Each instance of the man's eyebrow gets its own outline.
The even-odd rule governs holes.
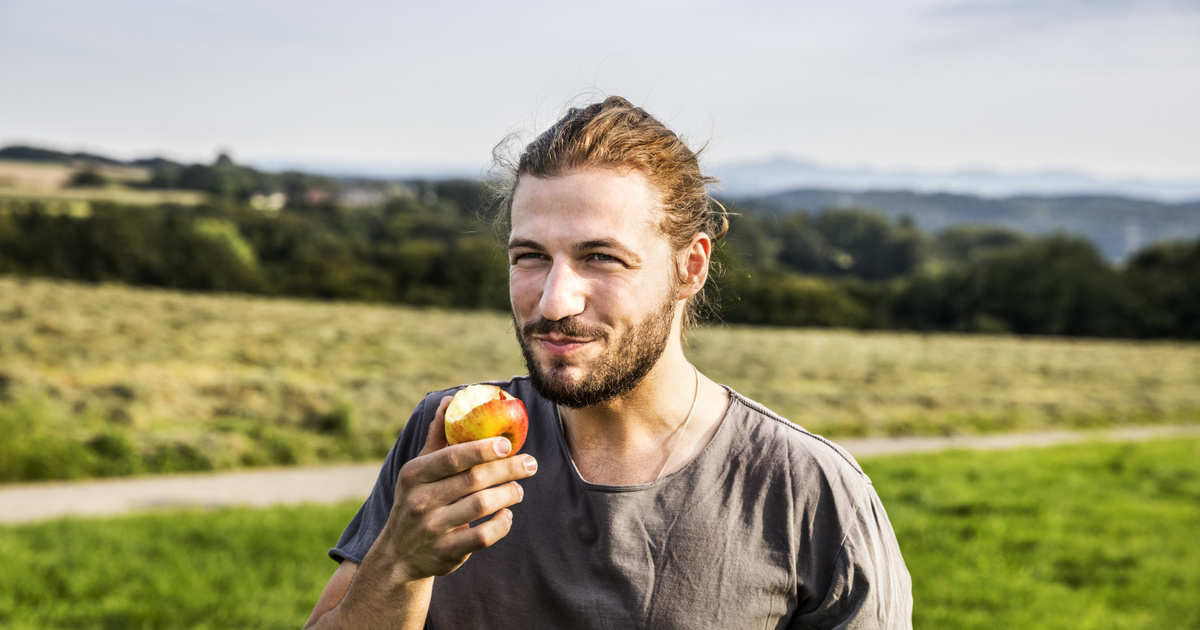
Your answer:
[[[509,243],[507,247],[509,251],[519,248],[524,248],[538,250],[543,249],[538,242],[528,239],[514,239]]]
[[[633,260],[641,259],[631,250],[618,241],[611,239],[597,239],[582,242],[575,245],[576,251],[583,251],[599,249],[608,249],[617,251],[624,257]]]

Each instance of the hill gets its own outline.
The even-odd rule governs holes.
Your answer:
[[[995,199],[961,194],[884,191],[855,192],[826,189],[801,189],[738,200],[738,207],[744,211],[763,214],[779,214],[797,210],[818,211],[830,208],[867,208],[879,211],[893,220],[908,216],[924,231],[937,232],[956,224],[987,224],[1005,227],[1034,235],[1062,232],[1087,237],[1109,260],[1119,261],[1148,244],[1168,240],[1190,240],[1200,235],[1200,201],[1170,203],[1116,196],[1023,196]]]
[[[1165,241],[1191,240],[1200,235],[1200,201],[1186,183],[1166,183],[1157,188],[1143,182],[1118,188],[1131,194],[1043,194],[1000,197],[958,193],[917,192],[915,174],[862,172],[823,168],[811,164],[777,160],[733,167],[722,173],[728,197],[743,211],[762,214],[783,214],[798,210],[817,212],[831,208],[861,208],[879,211],[894,221],[906,216],[930,234],[958,224],[994,225],[1033,235],[1064,233],[1085,237],[1111,262],[1122,261],[1149,244]],[[112,180],[112,169],[124,167],[141,175],[128,184],[151,190],[182,189],[248,200],[255,195],[282,194],[290,200],[336,198],[347,204],[380,203],[400,181],[376,177],[304,174],[295,171],[275,173],[233,164],[225,155],[211,165],[186,165],[155,156],[125,162],[94,153],[71,153],[29,146],[0,147],[0,160],[40,163],[66,169],[98,169]],[[957,173],[941,184],[971,184],[975,189],[995,192],[1005,190],[1071,191],[1092,190],[1104,183],[1071,173],[1003,177],[993,173]],[[780,191],[791,181],[829,182],[827,187],[798,187]],[[139,191],[124,191],[117,201],[137,202]],[[73,195],[96,197],[96,191],[77,192]],[[9,196],[29,197],[16,191],[9,190]]]
[[[797,189],[820,189],[854,191],[910,190],[920,192],[943,192],[993,198],[1024,196],[1115,196],[1175,203],[1200,200],[1200,179],[1156,179],[1098,176],[1065,168],[1042,169],[1030,171],[1003,171],[979,167],[942,171],[835,166],[787,157],[777,157],[772,159],[712,166],[722,183],[722,190],[730,197],[742,198],[759,197]]]

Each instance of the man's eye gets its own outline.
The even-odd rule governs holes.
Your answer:
[[[524,262],[532,261],[544,258],[542,254],[531,252],[525,252],[521,253],[513,254],[510,259],[510,264],[515,265]]]
[[[596,253],[592,255],[593,260],[600,262],[621,262],[620,260],[610,255],[601,253]]]

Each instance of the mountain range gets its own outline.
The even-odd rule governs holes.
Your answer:
[[[895,220],[907,216],[924,230],[933,233],[954,224],[981,224],[1002,226],[1033,235],[1043,235],[1058,232],[1083,236],[1091,240],[1105,257],[1115,263],[1151,243],[1172,240],[1191,240],[1200,236],[1200,200],[1177,204],[1107,195],[1075,196],[1021,196],[992,199],[969,195],[942,193],[920,193],[908,191],[879,191],[857,192],[841,190],[801,189],[733,201],[739,211],[778,214],[796,211],[820,212],[827,209],[854,208],[876,210]]]
[[[1092,241],[1107,259],[1117,262],[1148,244],[1161,241],[1193,239],[1200,235],[1200,180],[1159,181],[1100,178],[1069,170],[1048,170],[1014,174],[982,169],[974,169],[940,173],[912,170],[886,170],[831,167],[797,159],[783,157],[755,162],[746,162],[713,168],[722,182],[716,196],[732,201],[747,212],[784,213],[794,211],[818,212],[832,208],[858,208],[878,211],[895,220],[906,216],[927,232],[936,232],[951,225],[965,223],[1003,226],[1036,236],[1058,232],[1081,235]]]
[[[772,159],[713,165],[712,169],[721,181],[721,194],[731,198],[754,198],[799,189],[843,190],[852,192],[902,190],[925,193],[953,193],[989,198],[1020,196],[1056,196],[1107,195],[1174,203],[1200,200],[1200,178],[1169,180],[1100,177],[1066,169],[1050,169],[1022,172],[1004,172],[983,168],[963,169],[943,172],[902,169],[892,170],[830,166],[789,157],[778,157]]]

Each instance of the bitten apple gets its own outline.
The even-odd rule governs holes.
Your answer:
[[[448,443],[453,444],[499,436],[507,438],[512,445],[511,453],[516,454],[524,444],[528,429],[528,416],[522,401],[493,385],[477,384],[465,387],[454,395],[445,413],[445,430]]]

